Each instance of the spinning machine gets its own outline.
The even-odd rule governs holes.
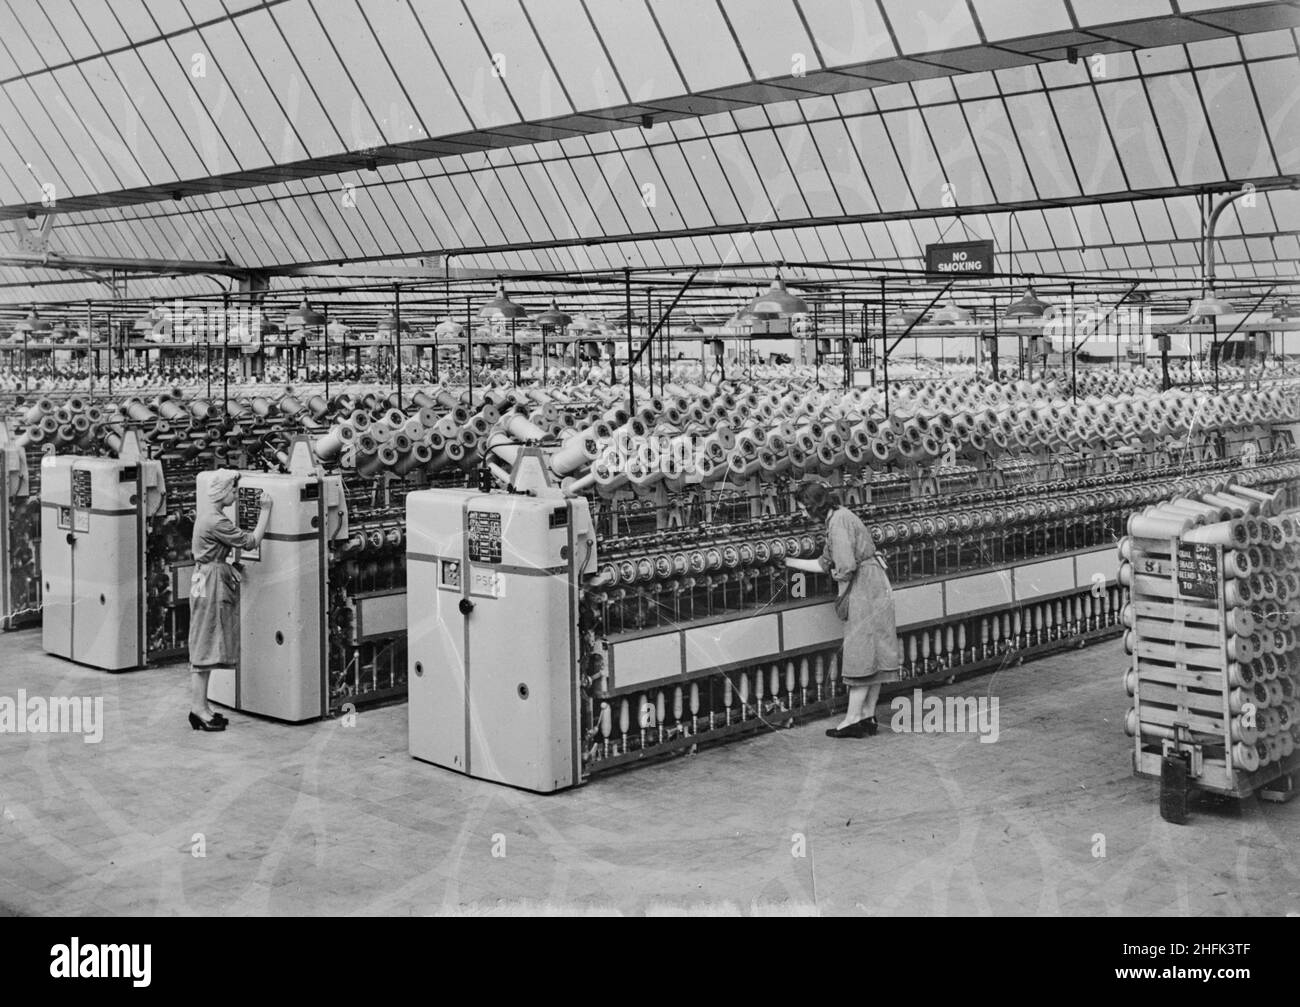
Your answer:
[[[1228,480],[1294,493],[1300,467],[1285,432],[1300,412],[1293,390],[1232,394],[1221,403],[1155,395],[1127,400],[1110,414],[1057,402],[976,412],[965,399],[885,421],[870,394],[802,389],[759,395],[688,387],[671,403],[649,395],[636,415],[614,406],[599,420],[559,441],[519,420],[490,440],[484,457],[494,492],[428,490],[407,497],[412,755],[457,771],[539,791],[554,791],[644,759],[831,712],[845,702],[837,654],[841,633],[829,577],[788,573],[784,559],[816,557],[824,546],[820,528],[797,516],[792,493],[808,475],[830,481],[871,528],[893,582],[907,689],[1117,633],[1127,589],[1116,582],[1112,551],[1132,510],[1176,493],[1187,479]],[[1121,424],[1128,461],[1120,466],[1088,442],[1105,435],[1113,446]]]

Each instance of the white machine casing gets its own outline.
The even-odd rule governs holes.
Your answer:
[[[325,619],[327,592],[327,541],[347,534],[347,511],[340,475],[241,471],[237,499],[227,513],[240,529],[252,532],[259,517],[261,492],[271,495],[272,511],[267,531],[258,549],[240,551],[240,660],[236,670],[214,669],[210,677],[209,698],[232,709],[296,723],[328,714],[328,655]],[[197,475],[198,500],[205,501],[211,473]]]
[[[43,596],[42,645],[46,652],[104,670],[117,671],[142,667],[146,662],[144,564],[145,518],[162,510],[166,490],[159,461],[136,458],[133,438],[119,459],[48,454],[41,462],[41,561]]]
[[[408,716],[410,753],[414,757],[468,775],[537,792],[553,792],[582,783],[578,618],[580,579],[596,562],[595,539],[587,501],[546,491],[531,495],[434,488],[407,495]]]

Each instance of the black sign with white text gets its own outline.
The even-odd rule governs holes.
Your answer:
[[[994,274],[994,243],[990,239],[959,243],[930,244],[926,246],[927,271],[937,277],[951,278],[965,276],[986,276]]]

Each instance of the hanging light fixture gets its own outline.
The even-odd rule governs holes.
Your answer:
[[[391,336],[397,327],[397,319],[395,313],[391,313],[379,321],[376,330],[377,334]],[[408,333],[412,331],[410,323],[402,319],[400,327],[402,333]]]
[[[132,326],[133,331],[139,333],[154,333],[160,325],[164,324],[166,319],[166,313],[162,308],[154,307],[144,315],[136,319]]]
[[[957,306],[951,299],[947,304],[935,312],[931,317],[931,321],[936,324],[965,324],[970,322],[973,314],[967,309]]]
[[[328,336],[335,337],[343,337],[350,333],[351,329],[348,325],[341,321],[336,320],[329,323],[326,330]]]
[[[30,333],[49,333],[53,327],[51,322],[41,317],[34,307],[27,317],[16,324],[13,331],[17,333],[25,332]]]
[[[323,314],[312,307],[305,296],[297,308],[285,317],[285,328],[289,330],[295,330],[318,327],[324,324],[326,318]]]
[[[1289,303],[1288,299],[1284,298],[1276,304],[1273,312],[1270,316],[1271,320],[1288,321],[1300,317],[1300,308]]]
[[[520,305],[510,300],[505,293],[503,282],[498,282],[496,295],[482,306],[479,313],[480,318],[496,320],[500,319],[504,320],[528,318],[528,311]]]
[[[922,312],[912,309],[902,309],[889,317],[886,321],[886,325],[892,327],[905,327],[922,318]]]
[[[1037,297],[1031,285],[1020,298],[1009,305],[1004,311],[1004,317],[1012,319],[1031,318],[1042,318],[1050,307],[1048,303]]]
[[[704,332],[703,328],[693,321],[683,328],[683,334],[696,335],[702,335]]]
[[[76,330],[68,326],[66,322],[60,321],[59,323],[51,325],[49,336],[50,341],[55,342],[66,342],[76,335]]]
[[[534,319],[539,325],[558,330],[562,330],[570,325],[573,320],[572,316],[562,311],[558,307],[557,301],[553,298],[549,308]]]
[[[449,318],[442,321],[435,328],[435,337],[444,338],[457,338],[463,333],[464,329],[463,324]]]
[[[1195,317],[1217,316],[1231,313],[1234,309],[1229,301],[1218,296],[1214,290],[1210,289],[1204,297],[1193,300],[1188,312]]]
[[[745,310],[760,318],[765,316],[784,317],[794,314],[806,313],[809,309],[806,300],[789,292],[778,270],[767,291],[757,296],[748,303]]]
[[[581,314],[574,317],[570,325],[571,328],[579,332],[586,333],[598,333],[602,332],[604,328],[603,324],[600,320],[584,314]]]

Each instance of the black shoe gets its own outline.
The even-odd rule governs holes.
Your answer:
[[[215,718],[210,722],[205,721],[193,712],[189,713],[189,723],[193,730],[200,730],[208,732],[217,732],[224,731],[226,727],[225,723],[218,723]]]
[[[861,738],[867,736],[867,729],[864,721],[857,721],[842,728],[838,727],[829,729],[825,732],[827,737],[836,738]]]
[[[873,716],[858,722],[864,726],[866,736],[877,736],[879,728],[876,718]]]
[[[227,718],[221,713],[217,711],[214,711],[211,717],[211,722],[216,724],[227,725],[229,722]]]

